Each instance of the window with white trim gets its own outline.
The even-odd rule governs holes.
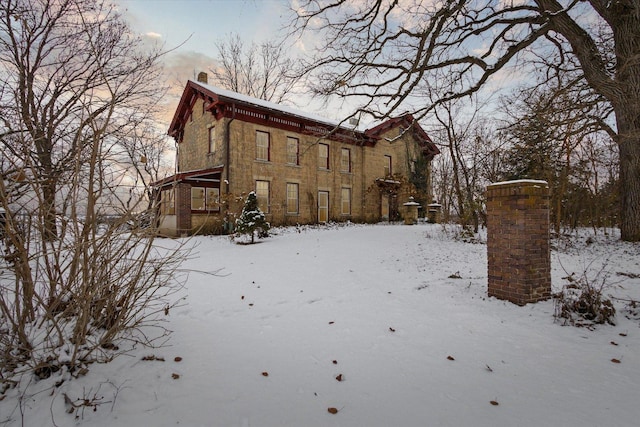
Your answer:
[[[191,187],[191,210],[198,211],[219,211],[220,209],[219,196],[220,198],[220,192],[219,188],[207,187]]]
[[[342,148],[341,151],[341,171],[344,172],[350,173],[351,171],[351,150],[347,148]]]
[[[330,162],[329,155],[329,145],[320,143],[321,144],[318,144],[319,149],[318,160],[318,167],[321,169],[330,169],[329,166],[330,165],[329,160]]]
[[[206,188],[206,196],[205,205],[207,210],[214,211],[220,211],[220,204],[219,200],[220,196],[220,188]]]
[[[269,213],[270,199],[270,181],[257,180],[256,183],[256,194],[259,208],[265,213]]]
[[[270,136],[268,132],[256,131],[256,159],[264,161],[270,161]]]
[[[287,163],[293,165],[299,165],[299,141],[297,138],[287,137]]]
[[[349,188],[342,188],[341,191],[341,211],[342,215],[350,215],[351,213],[351,189]]]
[[[295,183],[287,183],[286,192],[287,190],[287,214],[297,214],[299,211],[299,184]]]
[[[175,192],[173,188],[161,191],[161,197],[160,201],[161,205],[161,213],[167,215],[175,215],[175,200],[174,196]]]
[[[392,175],[393,171],[392,168],[392,157],[389,155],[385,155],[384,158],[385,158],[384,171],[384,176],[388,176]]]
[[[191,210],[205,210],[205,189],[202,187],[191,187]]]
[[[215,138],[215,126],[213,126],[208,129],[208,153],[214,153],[216,149]]]

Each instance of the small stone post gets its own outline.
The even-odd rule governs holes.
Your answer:
[[[437,204],[434,199],[434,202],[428,205],[428,212],[427,214],[428,222],[433,223],[439,223],[441,222],[442,212],[442,205],[438,203]]]
[[[418,210],[420,206],[419,203],[415,202],[414,198],[410,197],[408,202],[404,203],[405,208],[404,225],[412,225],[417,224],[418,220]]]
[[[488,263],[488,295],[507,300],[519,305],[536,302],[550,298],[551,294],[550,261],[549,228],[549,188],[546,181],[530,180],[517,180],[487,185],[487,241]]]

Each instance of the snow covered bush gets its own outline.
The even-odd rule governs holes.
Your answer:
[[[160,48],[149,49],[110,2],[98,0],[85,1],[3,0],[0,4],[0,36],[2,124],[0,150],[0,207],[4,214],[0,245],[0,401],[9,389],[26,396],[42,392],[47,383],[52,389],[88,372],[90,363],[106,363],[140,345],[152,345],[170,332],[162,326],[174,293],[180,288],[180,265],[187,255],[178,247],[161,249],[153,233],[156,202],[150,183],[157,180],[165,162],[161,161],[166,139],[158,135],[153,114],[160,110],[163,95]],[[26,390],[40,380],[40,390]],[[8,414],[2,411],[1,425]]]
[[[270,224],[266,220],[265,214],[259,208],[256,194],[252,191],[248,195],[240,216],[236,221],[236,230],[235,237],[239,237],[243,235],[250,235],[252,245],[255,241],[255,236],[257,231],[259,237],[266,237],[270,228]]]

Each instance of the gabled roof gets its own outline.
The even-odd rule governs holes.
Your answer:
[[[189,80],[185,88],[167,133],[180,141],[182,132],[197,99],[203,99],[205,103],[205,108],[218,118],[224,117],[231,118],[237,118],[241,120],[296,132],[359,145],[375,145],[375,140],[368,137],[365,133],[322,117],[300,111],[296,109],[240,94],[235,92],[219,88],[200,82]]]
[[[369,136],[378,139],[385,133],[392,129],[400,127],[403,129],[402,135],[406,132],[411,132],[412,134],[420,144],[423,150],[423,153],[431,158],[440,153],[440,151],[428,135],[410,113],[405,115],[389,119],[382,123],[364,132]]]
[[[395,127],[402,126],[410,129],[422,146],[425,154],[432,157],[440,152],[433,142],[411,115],[390,119],[366,131],[359,130],[325,118],[290,107],[255,98],[193,80],[189,80],[185,88],[168,130],[168,134],[180,141],[182,132],[197,99],[203,99],[205,103],[205,109],[215,115],[218,119],[222,117],[235,118],[250,122],[353,144],[374,146],[383,133]]]
[[[184,98],[190,88],[200,92],[215,102],[234,102],[241,105],[253,106],[262,109],[286,114],[293,117],[296,117],[335,127],[339,125],[339,122],[333,121],[323,117],[305,112],[291,107],[256,98],[193,80],[188,80],[187,85],[183,94],[182,98]],[[170,127],[174,125],[177,117],[175,115]]]

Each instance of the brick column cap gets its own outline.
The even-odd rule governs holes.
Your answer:
[[[544,180],[522,179],[518,180],[506,181],[494,183],[487,185],[487,188],[501,186],[514,185],[512,186],[521,185],[543,186],[548,187],[548,182]]]

